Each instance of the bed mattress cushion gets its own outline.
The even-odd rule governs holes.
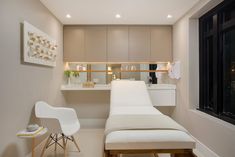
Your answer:
[[[112,81],[111,86],[111,93],[110,97],[111,97],[110,101],[111,107],[114,106],[134,106],[132,107],[141,106],[153,106],[146,86],[144,81],[134,81],[121,80],[117,81]]]
[[[106,136],[105,145],[105,149],[108,150],[126,150],[145,149],[194,149],[195,147],[195,142],[193,138],[185,132],[177,130],[126,130],[124,131],[115,131],[110,133]]]
[[[105,135],[115,131],[128,130],[178,130],[182,131],[187,132],[187,130],[172,119],[168,116],[161,114],[157,115],[117,115],[109,116],[109,117],[106,122],[105,131]]]
[[[152,106],[139,106],[135,107],[131,106],[122,106],[124,107],[117,106],[113,106],[110,108],[110,112],[109,116],[116,115],[144,115],[148,114],[149,115],[157,115],[162,114],[161,112]]]

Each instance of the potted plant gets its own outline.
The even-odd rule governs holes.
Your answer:
[[[79,72],[78,71],[66,70],[65,72],[64,70],[64,75],[68,78],[68,82],[67,82],[69,86],[71,83],[71,76],[76,77],[80,76],[79,75]]]

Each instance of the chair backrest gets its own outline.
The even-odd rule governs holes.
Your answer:
[[[57,118],[56,115],[54,108],[45,102],[43,101],[38,101],[37,103],[36,101],[35,107],[35,111],[36,117],[41,118]]]
[[[63,133],[68,136],[73,134],[79,130],[80,128],[80,124],[76,114],[75,110],[71,108],[55,107],[49,105],[45,102],[41,101],[37,101],[35,105],[35,111],[36,117],[40,118],[49,119],[55,119],[59,121],[60,127]]]
[[[121,107],[128,106],[134,106],[132,107],[139,106],[153,106],[151,100],[146,86],[144,81],[135,81],[123,80],[119,80],[117,81],[112,81],[111,86],[111,107],[114,106],[123,106]]]

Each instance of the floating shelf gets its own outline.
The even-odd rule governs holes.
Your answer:
[[[61,91],[84,91],[89,90],[87,91],[91,90],[94,91],[98,90],[96,91],[102,90],[100,91],[107,90],[111,90],[111,85],[109,84],[97,84],[92,88],[86,88],[81,86],[83,85],[76,85],[70,84],[72,85],[61,85]],[[146,85],[148,90],[168,90],[170,89],[175,90],[176,88],[177,87],[173,84],[152,84],[150,85]]]

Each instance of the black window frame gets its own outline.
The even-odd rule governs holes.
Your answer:
[[[227,113],[223,111],[223,63],[223,32],[229,29],[234,29],[235,25],[235,19],[227,22],[224,22],[223,12],[232,7],[235,7],[235,0],[226,0],[202,16],[199,20],[199,110],[216,117],[230,123],[235,124],[235,114]],[[212,47],[210,46],[212,42]],[[212,54],[211,53],[212,48]]]

